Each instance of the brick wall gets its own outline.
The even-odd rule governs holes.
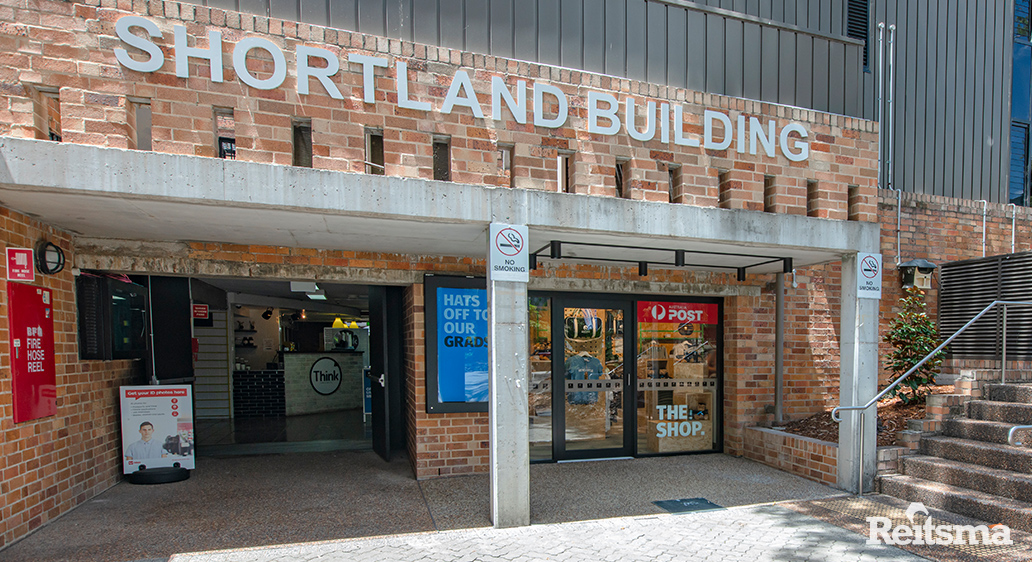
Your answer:
[[[176,2],[96,0],[31,3],[3,0],[0,48],[11,55],[0,61],[0,134],[44,138],[39,88],[59,90],[61,128],[66,142],[125,148],[136,147],[135,102],[149,101],[152,112],[151,144],[156,152],[216,156],[215,108],[232,108],[238,160],[287,164],[292,162],[292,119],[311,119],[314,167],[364,173],[366,129],[383,130],[386,175],[423,178],[433,177],[432,139],[436,135],[450,138],[453,181],[471,184],[557,190],[558,156],[563,151],[573,152],[574,192],[605,196],[616,195],[615,167],[618,160],[628,162],[628,198],[669,201],[668,163],[679,167],[680,184],[673,189],[675,201],[687,204],[802,214],[839,219],[875,221],[876,124],[872,122],[599,75]],[[704,150],[662,141],[659,132],[652,141],[634,141],[624,129],[614,136],[587,133],[585,96],[594,90],[634,99],[638,108],[636,130],[644,129],[646,101],[684,106],[684,132],[699,137],[703,134],[703,108],[714,108],[727,114],[736,127],[753,117],[775,119],[778,130],[791,121],[807,123],[811,155],[806,162],[790,162],[781,154],[739,152],[735,143],[726,150]],[[237,79],[230,54],[238,40],[253,36],[267,37],[291,56],[299,45],[318,46],[345,60],[331,80],[345,99],[333,99],[317,80],[310,80],[310,94],[297,94],[296,68],[289,62],[285,83],[273,90],[253,90]],[[500,76],[511,90],[520,80],[553,85],[570,97],[569,118],[564,127],[549,128],[490,118],[491,78]],[[156,73],[139,73],[117,63],[112,49],[124,46],[114,33],[115,20],[132,13],[146,16],[159,27],[166,62]],[[185,25],[194,47],[207,48],[207,30],[222,32],[224,82],[211,82],[207,59],[190,58],[190,79],[175,76],[172,25]],[[467,70],[488,118],[477,118],[463,106],[448,114],[439,111],[452,78],[460,67]],[[387,57],[390,67],[376,70],[376,103],[364,103],[362,67],[345,59],[353,54]],[[410,98],[431,104],[431,112],[399,108],[395,61],[408,64]],[[258,49],[249,60],[251,72],[269,72],[272,63]],[[513,146],[513,179],[501,165],[500,150]],[[810,180],[820,191],[807,198],[802,192]],[[554,102],[545,102],[545,117],[555,113]],[[528,93],[528,112],[533,113],[533,95]]]
[[[834,486],[837,478],[837,459],[838,445],[833,443],[759,427],[751,427],[744,430],[744,456],[774,467],[815,481]]]
[[[238,418],[256,418],[284,416],[286,412],[284,371],[280,370],[256,370],[252,371],[235,371],[233,375],[233,417]]]
[[[18,424],[13,423],[11,359],[10,355],[6,288],[0,294],[0,404],[0,548],[116,483],[121,475],[118,404],[118,387],[131,381],[132,363],[128,361],[79,361],[78,356],[74,280],[70,272],[74,257],[71,236],[6,208],[0,208],[0,242],[6,247],[32,247],[43,237],[65,250],[68,266],[57,275],[43,276],[37,272],[35,285],[50,288],[54,302],[55,357],[57,381],[57,415]]]

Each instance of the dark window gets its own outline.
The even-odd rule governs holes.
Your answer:
[[[236,155],[235,138],[235,127],[234,110],[230,108],[215,107],[214,110],[214,123],[216,135],[218,152],[219,157],[225,159],[235,159]]]
[[[557,171],[559,186],[559,191],[567,193],[574,193],[573,162],[573,154],[565,153],[560,153],[558,157],[558,162]]]
[[[514,152],[514,145],[505,145],[499,144],[499,174],[508,179],[508,184],[510,188],[515,188],[515,179],[513,166]]]
[[[617,196],[623,198],[628,198],[630,194],[627,188],[627,181],[628,161],[618,160],[615,166],[615,181]]]
[[[1032,35],[1032,7],[1030,7],[1032,1],[1028,0],[1015,0],[1015,15],[1014,26],[1015,38],[1029,40]]]
[[[668,185],[669,201],[672,203],[676,202],[681,190],[681,181],[682,176],[681,171],[681,166],[668,165]]]
[[[97,359],[104,360],[142,357],[147,347],[146,309],[147,289],[143,286],[114,279],[107,275],[84,272],[76,278],[76,297],[78,312],[79,344],[79,355],[81,359]]]
[[[366,135],[366,159],[365,163],[366,173],[377,175],[385,175],[385,167],[383,133],[379,130],[367,130]]]
[[[133,103],[135,116],[135,135],[136,149],[141,150],[148,151],[152,150],[152,115],[150,102],[145,102]]]
[[[1029,204],[1028,189],[1029,172],[1028,168],[1029,156],[1028,152],[1029,130],[1028,126],[1017,123],[1012,123],[1011,130],[1011,144],[1009,190],[1009,202],[1018,205],[1025,206]]]
[[[820,189],[819,182],[815,180],[807,180],[807,215],[812,217],[814,216],[818,216],[818,209],[820,193]]]
[[[442,181],[451,181],[450,170],[450,143],[448,139],[434,139],[433,144],[433,176],[435,180]]]
[[[42,97],[43,111],[46,118],[47,134],[47,139],[57,142],[62,142],[62,131],[61,116],[59,94],[56,89],[48,89],[42,92]]]
[[[313,167],[312,135],[311,120],[296,120],[293,125],[293,165],[301,167]]]
[[[851,38],[863,41],[863,67],[866,72],[869,68],[868,46],[869,26],[869,0],[848,0],[847,7],[847,36]]]

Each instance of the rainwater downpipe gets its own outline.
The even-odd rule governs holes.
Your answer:
[[[986,232],[987,210],[987,200],[982,199],[975,202],[982,203],[982,257],[985,257],[986,253]]]
[[[889,51],[888,64],[888,85],[886,119],[888,124],[887,137],[886,159],[885,163],[888,189],[893,189],[897,191],[896,253],[896,265],[901,264],[901,215],[902,191],[894,184],[893,154],[894,106],[894,39],[897,25],[893,24],[888,27],[889,31],[888,42]]]

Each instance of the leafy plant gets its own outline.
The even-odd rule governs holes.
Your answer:
[[[895,348],[888,356],[887,366],[894,374],[893,383],[935,349],[940,343],[935,323],[927,314],[923,291],[915,287],[906,289],[906,294],[900,301],[900,312],[892,322],[884,340]],[[928,386],[933,384],[935,375],[939,373],[946,352],[941,351],[926,362],[915,372],[890,392],[890,396],[898,396],[906,404],[922,401],[928,393]]]

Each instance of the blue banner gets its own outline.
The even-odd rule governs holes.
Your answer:
[[[486,402],[488,398],[487,300],[486,289],[446,288],[437,288],[437,320],[438,402]]]

